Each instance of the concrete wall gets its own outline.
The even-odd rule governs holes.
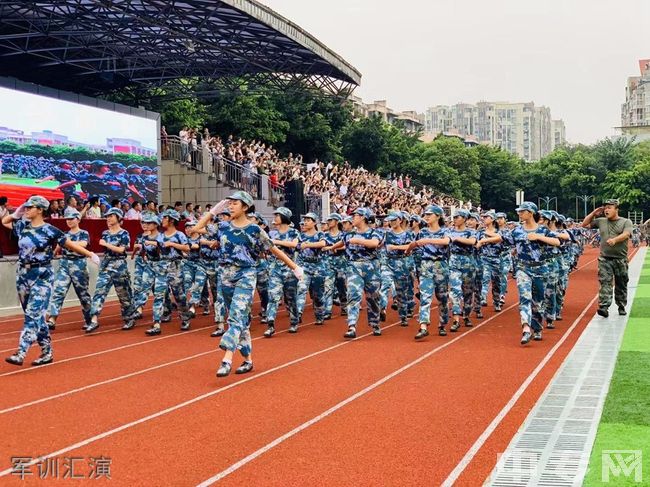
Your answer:
[[[162,193],[161,204],[170,205],[176,201],[191,202],[205,206],[207,204],[215,204],[234,192],[236,189],[224,185],[214,178],[210,178],[208,174],[198,172],[182,166],[173,160],[163,160],[161,164],[161,172],[160,185]],[[255,200],[255,208],[266,218],[271,217],[274,209],[268,201],[268,178],[263,175],[262,188],[262,196],[266,199],[260,200]]]
[[[18,300],[16,289],[16,281],[15,277],[16,273],[17,261],[4,260],[0,262],[0,276],[3,276],[0,280],[0,316],[5,316],[17,314],[22,314],[22,309]],[[89,261],[88,266],[90,278],[90,290],[91,297],[94,292],[97,278],[98,268]],[[78,306],[79,302],[73,288],[71,287],[64,303],[64,307],[74,306]],[[115,300],[116,296],[113,288],[109,295],[108,300]],[[129,270],[133,273],[134,263],[132,260],[128,259]],[[58,260],[55,260],[53,266],[55,273],[58,268]]]

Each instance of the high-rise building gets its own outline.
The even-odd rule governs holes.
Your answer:
[[[552,120],[553,128],[553,148],[558,147],[566,143],[566,130],[564,122],[560,118],[560,120]]]
[[[621,117],[621,132],[626,136],[635,136],[639,140],[650,138],[650,59],[639,60],[640,76],[633,76],[628,78],[626,89],[625,103],[622,104]]]
[[[542,106],[537,107],[532,103],[480,102],[474,105],[462,103],[450,106],[435,106],[426,110],[424,124],[425,132],[430,138],[441,133],[475,138],[478,142],[500,147],[529,161],[539,160],[552,151],[555,145],[555,137],[550,109]]]
[[[371,103],[364,103],[360,97],[352,96],[350,98],[355,116],[359,118],[370,117],[378,117],[387,123],[394,124],[399,121],[407,132],[418,132],[423,126],[423,116],[414,111],[406,111],[398,112],[388,107],[386,100],[378,100]]]

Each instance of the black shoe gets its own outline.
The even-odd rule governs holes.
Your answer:
[[[344,334],[344,338],[356,338],[356,331],[355,327],[349,327],[347,332]]]
[[[50,331],[54,331],[56,328],[56,324],[54,321],[50,320],[48,320],[47,323],[48,328]]]
[[[482,314],[482,310],[478,310],[476,313],[476,317],[479,319],[483,319],[484,317],[483,312]]]
[[[465,317],[467,318],[464,318],[464,326],[467,327],[473,327],[473,325],[469,317]]]
[[[523,345],[528,344],[530,341],[532,337],[531,333],[529,332],[523,332],[522,337],[520,343]]]
[[[537,331],[533,333],[533,340],[537,341],[541,341],[542,339],[542,333],[541,331]]]
[[[342,307],[341,312],[341,316],[346,316],[348,315],[347,310],[345,307]]]
[[[381,310],[380,313],[380,320],[381,322],[385,322],[387,318],[385,310]]]
[[[188,311],[189,313],[191,318],[195,318],[196,317],[196,313],[195,306],[191,306]]]
[[[546,328],[549,329],[555,329],[555,325],[554,325],[553,321],[547,321]]]
[[[451,332],[455,332],[460,328],[460,324],[459,321],[453,321],[452,326],[451,324],[450,330]]]
[[[380,336],[382,335],[382,331],[378,324],[372,327],[373,331],[372,332],[373,336]]]
[[[326,314],[323,318],[323,320],[331,320],[332,318],[332,317],[331,313]]]
[[[129,330],[134,328],[135,324],[135,320],[133,319],[126,321],[125,323],[121,329],[124,330]]]
[[[249,372],[253,370],[253,363],[251,362],[245,361],[236,369],[235,373],[238,374],[244,374]]]
[[[184,321],[183,321],[180,328],[181,331],[186,331],[190,330],[190,321],[188,320]]]
[[[208,307],[204,307],[203,312],[202,310],[202,315],[205,316],[209,315],[210,313],[210,308]]]
[[[627,313],[625,307],[618,307],[618,313],[620,316],[624,316],[628,314]]]
[[[267,316],[261,315],[260,318],[260,323],[263,324],[267,324],[268,322],[267,318],[265,317]]]
[[[407,327],[409,326],[408,321],[408,319],[402,319],[400,322],[400,326],[403,327]]]
[[[415,293],[415,298],[419,301],[421,301],[421,294],[419,291]]]
[[[608,317],[609,315],[608,309],[604,308],[598,308],[597,310],[597,314],[603,317]]]
[[[322,320],[317,320],[315,323],[316,326],[320,326],[324,325],[324,321]]]
[[[563,321],[563,318],[561,314],[557,314],[559,315],[556,315],[556,320],[554,321]]]
[[[145,333],[147,336],[151,336],[160,335],[161,333],[161,328],[159,324],[154,324],[154,326],[145,331]]]
[[[303,313],[299,314],[298,323],[301,324],[302,324],[302,314]]]
[[[5,361],[10,364],[18,366],[22,366],[23,364],[23,358],[21,358],[17,353],[13,355],[5,358]]]
[[[223,336],[225,332],[225,328],[222,326],[217,326],[217,328],[211,333],[211,337],[219,337]]]
[[[53,362],[53,355],[50,351],[49,353],[44,353],[40,355],[38,359],[34,360],[31,364],[33,366],[39,366],[49,364]]]
[[[269,326],[263,335],[265,338],[269,338],[273,336],[275,333],[275,329],[273,326]]]
[[[292,324],[289,326],[288,333],[294,334],[298,332],[298,324]]]
[[[333,305],[337,306],[341,306],[341,303],[339,299],[333,299]]]
[[[409,310],[407,314],[407,318],[411,319],[412,318],[414,317],[414,313],[413,310]]]
[[[502,307],[501,304],[496,304],[494,307],[495,312],[500,312],[502,311]]]
[[[217,377],[224,377],[229,375],[231,371],[231,364],[227,362],[222,362],[216,374]]]
[[[396,302],[393,302],[391,305],[391,309],[393,310],[397,310],[398,308],[398,306]]]
[[[487,307],[488,304],[487,301],[481,301],[480,306],[483,307]]]
[[[143,316],[141,311],[137,311],[133,317],[133,319],[137,320],[142,319]]]
[[[444,326],[442,326],[438,328],[438,332],[439,336],[447,336],[447,332]]]
[[[416,335],[415,338],[417,340],[421,339],[427,336],[429,336],[429,333],[427,328],[420,328],[420,329]]]
[[[169,315],[163,315],[161,318],[161,322],[165,323],[170,322],[172,318],[171,319],[171,314],[167,314]]]
[[[84,329],[84,330],[86,333],[90,333],[98,329],[99,327],[99,323],[97,322],[92,322],[91,320],[91,323],[87,325]]]

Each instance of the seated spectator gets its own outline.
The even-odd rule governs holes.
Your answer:
[[[142,203],[135,201],[132,206],[125,214],[125,219],[138,220],[142,219],[141,218],[142,208]]]

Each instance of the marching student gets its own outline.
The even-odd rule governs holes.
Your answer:
[[[85,328],[86,333],[91,333],[99,328],[98,319],[110,289],[114,285],[116,294],[120,303],[122,316],[125,322],[123,329],[127,330],[133,328],[137,314],[133,301],[132,291],[129,271],[126,261],[127,251],[130,246],[130,234],[120,226],[123,219],[123,212],[118,208],[110,208],[105,215],[108,229],[103,232],[99,244],[105,248],[98,275],[94,294],[92,300],[91,321]]]
[[[500,303],[502,308],[505,303],[505,298],[508,288],[508,275],[513,266],[512,253],[512,249],[508,243],[508,239],[506,237],[510,231],[507,226],[507,214],[503,212],[498,212],[495,214],[497,223],[500,232],[503,238],[500,267]]]
[[[453,322],[450,328],[450,332],[456,332],[460,327],[460,318],[462,314],[466,328],[473,326],[470,319],[470,314],[472,310],[473,282],[475,261],[473,257],[474,247],[476,243],[476,235],[474,231],[466,227],[466,222],[470,215],[467,210],[459,209],[453,214],[453,227],[449,229],[448,234],[450,241],[450,258],[449,262],[450,290],[452,306]]]
[[[485,227],[477,233],[477,242],[476,246],[479,252],[481,265],[480,271],[481,281],[481,306],[487,306],[488,291],[491,283],[493,307],[496,312],[502,311],[501,293],[502,277],[502,254],[504,253],[502,240],[499,235],[499,225],[494,212],[489,211],[483,213],[482,218]]]
[[[419,274],[420,299],[419,320],[420,328],[414,339],[419,340],[429,335],[428,329],[430,322],[431,303],[435,294],[438,303],[439,316],[438,333],[441,337],[447,335],[445,328],[449,320],[449,308],[448,303],[449,281],[448,252],[450,241],[445,225],[443,209],[437,205],[430,205],[425,209],[424,218],[427,224],[418,234],[415,241],[410,244],[407,252],[411,252],[416,248],[420,249],[421,260]]]
[[[532,338],[537,341],[542,340],[542,326],[544,307],[544,298],[545,282],[548,271],[548,267],[545,261],[544,248],[548,246],[560,246],[560,241],[547,227],[538,224],[539,217],[537,205],[531,202],[524,202],[516,209],[521,223],[510,232],[503,235],[504,240],[516,248],[517,260],[515,275],[517,282],[522,333],[521,344],[526,346]]]
[[[343,338],[356,338],[356,329],[359,317],[363,295],[365,293],[368,310],[368,324],[372,328],[374,337],[382,334],[379,324],[380,318],[380,293],[381,281],[378,248],[381,243],[381,236],[367,224],[374,218],[371,209],[362,207],[356,209],[353,213],[352,221],[355,230],[344,235],[343,240],[332,246],[331,250],[345,248],[346,254],[349,261],[347,278],[348,300],[348,329]]]
[[[136,261],[139,256],[142,262],[141,267],[136,266],[136,275],[134,275],[134,305],[138,319],[142,318],[142,313],[143,307],[147,300],[149,295],[154,292],[154,285],[157,274],[162,271],[156,266],[160,259],[160,252],[158,246],[151,243],[147,244],[147,240],[153,242],[157,240],[159,233],[160,218],[153,212],[147,212],[142,215],[141,224],[144,230],[134,246],[134,252],[137,252]]]
[[[50,330],[55,329],[57,319],[71,284],[79,300],[84,318],[84,327],[90,323],[91,298],[89,291],[89,275],[86,261],[83,256],[66,248],[60,248],[62,256],[59,262],[59,267],[55,275],[52,288],[52,295],[48,311],[47,323]],[[64,212],[64,218],[69,229],[65,234],[67,238],[85,249],[90,241],[89,233],[79,227],[81,216],[80,212],[68,206]]]
[[[472,306],[477,318],[481,319],[484,317],[481,309],[482,267],[481,256],[476,245],[473,249],[473,255],[474,261],[472,283]],[[470,216],[466,223],[467,227],[473,230],[478,239],[478,235],[480,219],[479,213],[470,212]]]
[[[181,331],[186,331],[190,329],[190,320],[192,315],[188,307],[186,290],[184,285],[181,264],[183,253],[187,253],[191,250],[186,235],[176,229],[181,217],[177,210],[165,210],[161,215],[161,225],[164,231],[158,234],[154,240],[151,236],[143,242],[146,247],[158,250],[159,260],[152,265],[156,273],[153,286],[154,300],[153,308],[154,322],[152,327],[145,331],[145,335],[152,336],[161,334],[161,322],[166,294],[171,291],[178,309],[181,320]]]
[[[323,234],[316,229],[318,218],[315,213],[307,213],[303,218],[304,223],[297,247],[299,260],[304,270],[304,278],[299,282],[297,299],[298,315],[302,317],[308,290],[313,301],[313,307],[316,321],[315,325],[323,325],[325,313],[324,306],[324,299],[325,269],[321,251],[327,245]],[[297,324],[289,327],[288,333],[295,333],[299,330]]]
[[[269,338],[275,334],[275,323],[280,301],[284,296],[284,302],[289,314],[290,328],[297,329],[299,317],[297,302],[298,284],[298,279],[293,273],[291,269],[278,259],[272,257],[269,268],[269,304],[266,311],[267,323],[267,329],[263,336]],[[274,213],[274,221],[276,228],[270,231],[269,236],[273,244],[284,252],[289,259],[294,260],[299,239],[299,232],[290,226],[293,213],[287,207],[278,207]]]
[[[2,217],[2,224],[16,235],[18,242],[18,265],[16,275],[16,286],[19,300],[25,315],[24,325],[21,333],[17,352],[4,360],[13,365],[21,366],[32,343],[37,342],[41,349],[41,355],[31,364],[35,366],[45,365],[54,361],[49,330],[45,318],[51,291],[52,269],[51,263],[53,256],[54,246],[58,245],[79,254],[90,258],[95,264],[99,264],[99,258],[93,253],[71,240],[60,230],[44,221],[44,216],[50,204],[43,196],[36,195],[31,197],[11,214]]]
[[[303,276],[303,270],[285,254],[275,246],[267,234],[256,223],[251,223],[247,215],[254,212],[254,201],[251,195],[243,191],[238,191],[211,209],[212,214],[217,214],[228,204],[232,220],[228,223],[222,222],[218,224],[217,235],[221,249],[219,283],[228,317],[228,329],[221,338],[219,347],[225,352],[217,373],[217,377],[225,377],[231,373],[233,353],[239,349],[244,361],[234,372],[241,374],[253,371],[252,345],[249,327],[250,323],[250,313],[257,279],[256,266],[259,256],[263,253],[268,252],[292,269],[295,276],[300,280]],[[203,216],[196,226],[197,231],[204,228],[212,216],[208,214]]]
[[[560,267],[560,262],[561,254],[560,247],[546,246],[544,249],[544,256],[548,270],[546,277],[544,297],[544,306],[546,322],[546,329],[555,329],[554,321],[556,320],[559,289]],[[539,224],[545,226],[555,234],[559,239],[560,237],[556,231],[556,227],[555,223],[557,214],[549,210],[540,210]]]
[[[410,271],[408,257],[406,252],[410,244],[413,240],[413,234],[404,230],[399,219],[396,214],[391,214],[384,220],[389,222],[391,228],[384,235],[384,241],[383,246],[386,250],[386,261],[385,268],[381,271],[386,273],[386,278],[388,282],[388,286],[386,286],[382,278],[381,299],[380,308],[385,311],[388,301],[388,295],[391,283],[395,283],[395,293],[393,293],[393,298],[400,295],[398,312],[401,326],[408,326],[409,301],[405,298],[408,294],[408,287],[413,284],[410,279]]]
[[[323,250],[327,257],[325,261],[327,268],[326,272],[324,305],[326,319],[332,315],[332,308],[334,304],[334,290],[338,299],[338,304],[341,309],[341,315],[347,315],[347,304],[346,271],[347,264],[343,250],[334,251],[328,250],[335,244],[342,240],[343,236],[341,215],[337,213],[331,213],[327,219],[327,224],[328,228],[325,234],[325,240],[327,245]]]

